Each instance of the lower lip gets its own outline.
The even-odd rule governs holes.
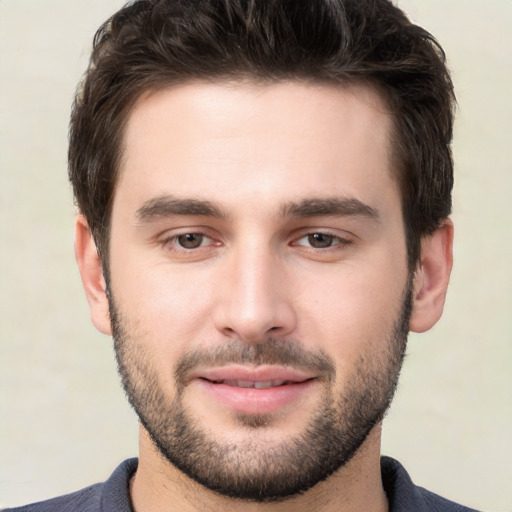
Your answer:
[[[314,379],[298,383],[293,383],[280,386],[261,389],[237,387],[213,382],[203,379],[198,379],[199,384],[212,396],[218,401],[238,413],[256,415],[267,414],[276,412],[289,405],[301,400],[314,384]]]

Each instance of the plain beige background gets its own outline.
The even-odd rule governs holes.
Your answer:
[[[90,323],[72,251],[73,206],[66,175],[67,122],[74,88],[86,64],[94,31],[104,19],[123,3],[119,0],[0,0],[0,217],[0,388],[0,505],[13,505],[53,496],[105,479],[121,459],[137,454],[137,422],[118,385],[110,339],[99,335]],[[512,116],[512,2],[508,0],[400,0],[399,4],[439,39],[447,52],[457,89],[459,108],[454,148],[456,164],[455,211],[455,266],[444,319],[429,334],[412,336],[398,394],[384,427],[383,452],[401,460],[417,483],[464,504],[494,512],[512,510]]]

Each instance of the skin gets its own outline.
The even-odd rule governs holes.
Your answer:
[[[363,86],[340,87],[281,82],[273,85],[192,83],[142,96],[129,117],[125,135],[125,152],[115,193],[111,223],[110,260],[111,289],[129,332],[138,340],[170,400],[177,392],[171,368],[186,351],[240,340],[251,346],[271,336],[295,341],[308,351],[322,351],[335,361],[336,373],[335,389],[342,393],[350,384],[350,376],[362,359],[378,358],[384,341],[397,317],[408,278],[405,240],[399,192],[390,158],[391,119],[379,94]],[[307,492],[284,502],[267,504],[245,503],[217,495],[192,481],[162,458],[141,426],[139,468],[130,488],[135,511],[170,510],[311,510],[384,511],[388,508],[380,477],[380,424],[376,425],[349,463]],[[453,226],[448,219],[437,232],[422,241],[422,255],[414,277],[411,331],[428,330],[441,317],[452,261]],[[112,331],[102,269],[86,220],[79,215],[76,226],[76,254],[95,326],[107,335]],[[195,380],[185,387],[183,399],[189,413],[220,442],[242,443],[248,433],[229,407],[212,398]],[[271,412],[272,428],[260,429],[253,434],[264,450],[302,432],[322,397],[322,386],[313,383],[297,400]],[[343,212],[300,215],[289,206],[313,199],[351,200],[368,207],[372,214]],[[165,207],[156,215],[147,207],[162,199],[207,201],[223,215],[171,213]],[[180,249],[178,235],[203,232],[206,236],[198,248]],[[330,247],[312,247],[308,234],[323,233],[333,237]]]

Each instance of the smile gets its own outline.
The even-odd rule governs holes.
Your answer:
[[[242,388],[247,388],[264,389],[276,387],[294,383],[290,381],[281,380],[261,381],[254,381],[232,380],[218,380],[213,382],[216,384],[224,384],[230,386]]]
[[[207,398],[208,403],[220,405],[232,412],[253,415],[269,414],[283,411],[303,400],[315,387],[318,380],[316,375],[307,374],[302,371],[279,366],[251,367],[234,365],[227,367],[207,369],[197,372],[190,381],[194,388]]]

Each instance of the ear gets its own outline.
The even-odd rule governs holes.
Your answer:
[[[413,308],[410,323],[410,330],[416,332],[423,332],[429,330],[440,318],[443,312],[447,288],[451,272],[453,260],[453,224],[450,219],[446,219],[439,229],[421,241],[421,258],[414,279],[414,287]]]
[[[89,305],[91,319],[95,327],[104,334],[111,335],[111,326],[107,295],[106,292],[106,283],[104,278],[102,264],[97,251],[95,243],[87,222],[83,215],[78,215],[75,222],[75,241],[74,245],[76,261],[77,261],[83,285]]]

